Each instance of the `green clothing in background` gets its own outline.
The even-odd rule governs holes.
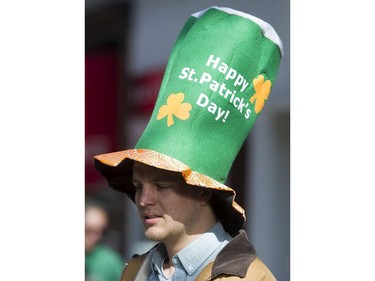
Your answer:
[[[103,245],[98,245],[90,252],[85,254],[85,261],[86,281],[116,281],[120,280],[122,271],[125,263],[117,253],[113,250]]]

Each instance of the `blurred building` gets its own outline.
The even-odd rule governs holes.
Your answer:
[[[261,0],[218,1],[198,0],[191,1],[173,0],[141,0],[135,1],[105,0],[86,0],[86,14],[85,21],[86,33],[85,68],[86,106],[85,110],[86,162],[86,194],[100,198],[109,205],[111,220],[110,230],[106,239],[107,243],[118,250],[126,260],[133,254],[145,251],[151,245],[144,239],[143,230],[138,218],[135,207],[126,196],[108,188],[106,183],[93,166],[93,156],[97,154],[132,148],[148,122],[158,91],[167,61],[174,43],[187,18],[193,13],[214,5],[234,8],[256,16],[270,23],[276,30],[284,44],[284,54],[277,79],[272,89],[270,98],[256,122],[230,173],[227,184],[237,191],[237,201],[246,209],[247,221],[245,227],[260,257],[271,269],[279,281],[290,281],[290,110],[290,48],[289,41],[290,9],[289,0]]]

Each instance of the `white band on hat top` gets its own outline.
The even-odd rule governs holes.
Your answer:
[[[254,22],[259,25],[262,31],[264,36],[269,39],[273,42],[279,47],[281,55],[285,54],[284,53],[283,45],[281,40],[276,32],[272,26],[266,22],[262,20],[261,19],[251,15],[231,8],[223,7],[213,6],[211,7],[206,9],[192,14],[192,16],[198,18],[203,15],[206,11],[213,8],[219,10],[223,11],[229,14],[237,15],[250,20]]]

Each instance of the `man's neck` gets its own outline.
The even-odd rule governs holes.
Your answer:
[[[195,240],[197,239],[203,234],[213,227],[217,222],[218,221],[214,221],[212,225],[208,226],[206,230],[201,232],[201,233],[190,235],[185,236],[183,239],[178,239],[174,240],[164,241],[164,243],[167,253],[169,262],[170,261],[171,261],[173,257],[174,256],[183,249]]]
[[[172,259],[174,255],[175,255],[184,248],[188,245],[193,241],[200,237],[203,233],[201,234],[190,235],[183,238],[185,239],[174,240],[172,241],[165,241],[164,244],[166,248],[169,259],[170,260]]]

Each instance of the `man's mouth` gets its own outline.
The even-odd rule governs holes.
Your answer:
[[[144,222],[147,224],[155,224],[161,217],[162,219],[162,216],[154,214],[147,214],[145,215],[144,216]]]
[[[161,217],[159,215],[145,215],[144,218],[149,219],[147,218],[152,218]]]

